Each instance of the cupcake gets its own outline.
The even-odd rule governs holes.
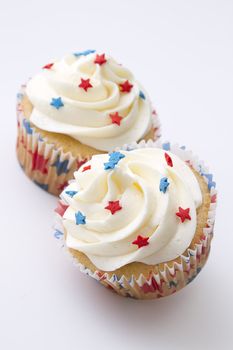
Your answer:
[[[51,193],[58,195],[68,183],[74,172],[94,155],[113,151],[116,147],[120,147],[125,144],[150,139],[154,140],[159,136],[158,121],[156,113],[153,109],[147,93],[130,71],[118,63],[110,56],[103,54],[98,54],[93,50],[88,50],[69,55],[60,60],[53,61],[45,65],[38,74],[28,81],[18,95],[17,113],[18,117],[18,130],[17,155],[20,163],[25,172],[37,185]]]
[[[81,166],[79,170],[74,173],[74,179],[62,193],[58,206],[56,210],[59,224],[56,230],[55,237],[60,238],[64,237],[65,246],[83,272],[96,279],[104,285],[121,295],[141,299],[151,299],[170,295],[184,287],[194,279],[200,271],[208,258],[213,231],[216,200],[215,184],[211,175],[202,163],[198,162],[184,147],[172,146],[168,143],[161,145],[151,142],[141,144],[108,154],[101,154],[93,156],[91,160]]]

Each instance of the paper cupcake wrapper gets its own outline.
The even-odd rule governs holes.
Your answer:
[[[46,191],[58,196],[68,184],[68,181],[73,178],[74,171],[76,170],[92,157],[87,155],[84,159],[80,156],[74,157],[71,152],[64,152],[62,148],[56,148],[56,146],[45,138],[38,132],[33,127],[30,122],[25,116],[21,108],[21,103],[25,93],[25,84],[17,95],[17,127],[18,132],[17,141],[17,155],[20,165],[28,176],[40,187]],[[153,125],[155,133],[155,138],[160,137],[160,130],[158,118],[155,110],[153,113]]]
[[[61,216],[57,215],[57,221],[55,227],[55,231],[54,235],[60,242],[65,251],[70,255],[73,261],[80,269],[80,271],[92,277],[108,288],[111,289],[120,295],[140,299],[152,299],[159,298],[173,294],[188,284],[198,275],[205,263],[208,257],[213,234],[217,196],[212,174],[209,173],[208,169],[203,162],[198,160],[191,152],[186,150],[184,146],[172,145],[168,142],[162,144],[161,142],[145,142],[143,141],[138,144],[127,145],[120,149],[131,150],[138,148],[157,147],[174,153],[194,168],[205,180],[208,185],[211,198],[211,202],[208,214],[208,218],[199,243],[195,245],[195,249],[188,249],[186,254],[180,256],[180,263],[172,262],[164,264],[164,270],[153,273],[146,277],[142,274],[137,278],[133,275],[129,278],[123,275],[120,278],[107,272],[104,273],[98,270],[92,271],[83,265],[69,253],[69,249],[65,246],[63,229]],[[61,207],[65,207],[65,203],[60,202]]]

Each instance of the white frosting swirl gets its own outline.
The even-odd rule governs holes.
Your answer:
[[[166,163],[164,150],[154,148],[147,148],[120,152],[125,155],[113,169],[105,170],[103,164],[108,162],[109,155],[96,155],[74,174],[75,179],[62,194],[62,199],[69,205],[62,220],[66,233],[66,243],[68,247],[85,253],[98,268],[107,271],[111,271],[129,263],[137,261],[149,264],[155,264],[172,260],[184,252],[191,242],[196,230],[196,208],[202,204],[202,195],[197,179],[188,165],[175,155],[170,153],[173,163],[173,168]],[[189,213],[191,220],[182,221],[176,214],[180,206],[184,209],[189,208]],[[110,201],[118,201],[122,208],[113,214],[105,208]],[[148,237],[148,245],[139,248],[134,242],[140,234],[143,238]],[[85,216],[85,224],[77,224],[75,213],[80,212]],[[166,177],[169,184],[165,192],[160,190],[160,180]],[[88,165],[88,170],[84,171]]]
[[[103,151],[110,151],[123,144],[137,141],[147,134],[152,126],[152,113],[150,100],[146,92],[135,79],[131,72],[117,63],[114,59],[109,56],[105,56],[106,62],[102,64],[95,63],[96,53],[91,53],[87,55],[71,55],[64,57],[61,61],[56,61],[50,69],[44,69],[29,81],[26,89],[26,93],[34,107],[30,118],[33,124],[42,129],[47,131],[66,134],[76,139],[82,143]],[[109,115],[117,112],[122,118],[120,125],[113,124]],[[59,108],[52,107],[51,102],[54,98],[60,98],[64,105]],[[127,81],[133,86],[129,92],[122,92],[120,85]],[[86,90],[80,87],[81,79],[85,80],[89,79],[92,86]],[[139,94],[141,90],[144,94]]]

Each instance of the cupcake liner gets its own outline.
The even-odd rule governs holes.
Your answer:
[[[74,157],[71,152],[63,152],[62,148],[55,148],[57,147],[39,134],[31,124],[29,120],[25,116],[20,106],[25,94],[26,85],[23,85],[20,91],[17,95],[17,130],[18,132],[16,149],[19,162],[22,168],[29,177],[40,187],[46,191],[58,196],[68,184],[68,181],[73,178],[74,171],[76,170],[92,157],[87,155],[85,158],[79,156]],[[160,137],[160,127],[157,115],[155,111],[153,111],[153,125],[155,137]]]
[[[211,200],[206,226],[203,230],[203,234],[200,238],[200,242],[195,244],[195,249],[187,249],[186,253],[180,256],[180,262],[172,261],[164,264],[164,269],[160,270],[156,273],[151,272],[148,277],[142,274],[138,277],[133,275],[129,278],[123,275],[119,278],[114,274],[97,270],[93,272],[82,264],[75,258],[71,254],[65,244],[64,239],[64,235],[62,221],[62,211],[57,217],[54,236],[58,239],[64,249],[72,258],[73,263],[79,267],[80,271],[90,276],[98,281],[106,287],[113,290],[119,295],[126,296],[138,299],[155,299],[170,295],[178,291],[192,281],[196,277],[203,267],[208,257],[213,234],[217,196],[217,192],[215,188],[215,183],[212,176],[203,162],[193,155],[191,151],[187,151],[184,146],[180,147],[178,144],[172,145],[168,142],[164,143],[147,141],[147,142],[142,141],[138,144],[126,145],[120,149],[129,150],[127,151],[139,148],[158,147],[174,153],[194,168],[205,180],[208,186],[210,192]],[[60,200],[61,205],[65,211],[66,204]]]

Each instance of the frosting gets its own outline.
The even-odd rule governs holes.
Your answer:
[[[93,156],[91,160],[74,173],[75,180],[63,191],[61,197],[67,208],[64,213],[62,221],[66,234],[66,243],[68,247],[83,252],[100,269],[107,271],[112,271],[131,262],[142,262],[148,264],[155,264],[165,262],[174,259],[183,253],[190,244],[195,233],[197,223],[196,210],[202,203],[202,195],[197,179],[188,165],[177,156],[158,148],[145,148],[131,151],[115,152],[109,155],[105,154]]]
[[[152,126],[152,114],[151,103],[146,92],[135,79],[131,72],[118,63],[111,57],[103,54],[99,55],[91,50],[69,55],[58,61],[45,65],[41,71],[28,82],[26,89],[26,93],[33,106],[33,110],[30,119],[34,125],[46,131],[66,134],[82,143],[103,151],[110,151],[121,145],[139,140],[147,134]]]

